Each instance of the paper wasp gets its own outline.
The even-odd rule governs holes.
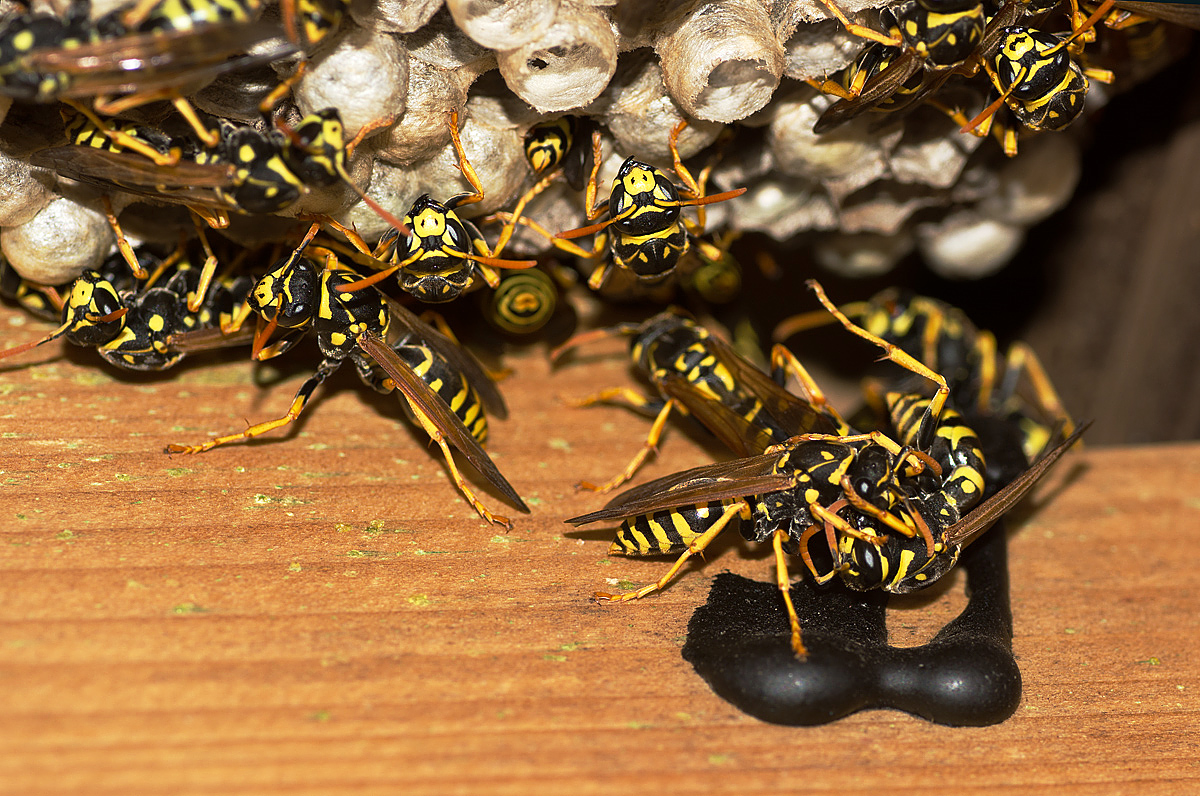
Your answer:
[[[314,332],[322,358],[315,372],[300,386],[286,415],[197,445],[169,445],[166,453],[199,453],[224,444],[251,439],[291,423],[301,414],[316,389],[348,359],[366,384],[381,392],[399,391],[409,416],[439,445],[455,483],[473,507],[487,522],[511,527],[509,520],[488,510],[475,495],[456,467],[450,446],[457,448],[486,479],[523,512],[529,510],[481,446],[487,435],[486,409],[499,417],[507,416],[502,397],[481,367],[463,349],[398,304],[373,291],[337,292],[337,286],[353,283],[359,276],[343,268],[331,251],[326,250],[323,268],[304,254],[320,225],[313,225],[302,244],[257,283],[249,296],[250,308],[261,317],[254,337],[253,358],[261,360],[283,353],[308,332]],[[268,347],[267,342],[277,328],[285,330],[284,336]],[[390,329],[401,333],[390,345],[387,341]]]
[[[792,624],[792,644],[798,654],[805,655],[798,619],[790,600],[786,553],[799,553],[818,581],[841,575],[851,587],[905,592],[926,585],[952,567],[960,549],[1012,506],[1070,445],[1065,442],[982,505],[976,505],[982,493],[982,455],[955,411],[944,407],[944,380],[893,346],[874,338],[890,359],[919,375],[941,382],[935,399],[900,394],[890,400],[903,448],[877,434],[849,436],[802,434],[739,461],[702,466],[653,481],[619,495],[600,511],[567,520],[576,525],[615,519],[625,520],[610,552],[633,554],[684,552],[664,577],[640,590],[617,595],[597,594],[603,600],[633,600],[665,587],[691,556],[703,551],[736,515],[752,521],[744,536],[758,542],[773,541],[778,581]],[[833,563],[822,573],[813,562],[808,543],[824,533]],[[873,336],[840,317],[848,329],[871,340]],[[728,420],[739,415],[722,407],[716,410]],[[837,312],[817,287],[819,297],[836,316]],[[872,502],[887,499],[887,509]]]
[[[1069,435],[1075,427],[1036,353],[1024,342],[1013,342],[1001,356],[993,333],[977,327],[963,311],[939,300],[891,287],[865,301],[846,304],[841,309],[847,316],[858,319],[868,331],[926,363],[946,377],[954,404],[970,416],[983,415],[1004,418],[1020,427],[1027,459],[1030,463],[1051,441],[1051,429],[1061,425],[1063,435]],[[773,337],[780,342],[800,332],[830,323],[832,317],[820,311],[793,316],[778,325]],[[1032,401],[1022,398],[1021,389],[1027,384],[1033,389]],[[873,387],[868,397],[879,391]]]
[[[216,281],[197,311],[188,310],[188,297],[198,288],[202,270],[191,265],[182,249],[164,260],[141,251],[142,265],[152,271],[149,281],[134,280],[118,272],[119,257],[111,257],[103,271],[87,270],[69,287],[61,309],[61,325],[44,338],[0,353],[3,359],[62,337],[72,344],[96,349],[102,358],[114,366],[135,371],[163,371],[176,365],[190,352],[250,343],[250,334],[237,332],[246,313],[244,306],[252,281],[247,277]]]
[[[854,63],[844,71],[839,79],[827,80],[817,88],[842,98],[827,109],[814,125],[814,133],[826,133],[866,111],[890,112],[914,106],[929,97],[955,75],[974,75],[982,64],[991,76],[995,73],[990,63],[993,59],[1023,73],[1037,60],[1023,54],[1035,48],[1026,47],[1013,34],[1022,28],[1016,24],[1022,17],[1051,9],[1043,3],[1010,0],[989,18],[977,44],[960,62],[930,71],[921,69],[922,60],[917,51],[910,49],[898,52],[878,43],[869,45]],[[1073,75],[1079,69],[1058,66],[1053,70],[1057,80],[1054,86],[1039,82],[1041,95],[1021,106],[1019,99],[1009,103],[1020,121],[1033,129],[1058,129],[1062,127],[1031,126],[1052,124],[1063,113],[1062,106],[1073,107],[1080,94]],[[960,111],[930,102],[966,129],[972,129],[998,108],[999,99],[989,106],[989,110],[969,123]],[[1065,44],[1086,34],[1101,16],[1096,14],[1076,29],[1064,43],[1056,39],[1055,44]],[[1015,134],[1006,130],[1002,139],[1007,153],[1015,155]],[[1048,62],[1055,55],[1044,46],[1039,57]],[[1106,79],[1105,72],[1092,70],[1088,73],[1097,79]]]
[[[617,334],[630,336],[630,353],[635,369],[655,387],[659,395],[653,399],[628,388],[611,388],[570,403],[579,407],[617,401],[655,419],[643,447],[620,474],[600,487],[585,481],[579,487],[607,492],[631,478],[657,446],[672,411],[693,415],[740,456],[755,454],[800,433],[849,434],[849,429],[825,401],[823,394],[798,361],[777,350],[778,362],[794,367],[813,402],[806,401],[788,392],[716,336],[677,309],[669,309],[640,324],[628,324],[582,333],[552,352],[552,357],[592,340]],[[715,405],[725,408],[735,419],[728,419],[712,410]]]
[[[470,221],[460,218],[455,211],[466,205],[482,201],[485,195],[477,174],[467,158],[459,136],[457,110],[450,114],[449,131],[460,169],[473,190],[455,196],[443,203],[433,199],[427,194],[418,197],[403,220],[402,228],[394,226],[380,240],[373,255],[387,266],[369,277],[338,286],[338,292],[358,291],[379,283],[393,274],[397,275],[400,288],[424,303],[442,303],[454,300],[470,287],[478,275],[493,289],[500,283],[496,269],[522,269],[536,266],[533,260],[516,261],[500,259],[489,247],[483,235]]]

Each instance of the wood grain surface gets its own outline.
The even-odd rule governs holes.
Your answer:
[[[688,620],[721,569],[769,580],[769,552],[727,539],[662,595],[626,605],[596,605],[592,591],[654,580],[668,563],[606,556],[613,529],[570,531],[561,519],[600,506],[602,498],[571,489],[575,479],[609,477],[635,451],[648,423],[618,408],[565,409],[551,399],[632,382],[616,342],[595,347],[552,374],[539,349],[511,360],[515,373],[504,385],[513,419],[494,425],[491,447],[501,468],[534,509],[509,534],[482,522],[453,488],[436,453],[402,421],[395,401],[361,390],[350,372],[338,375],[293,434],[189,457],[161,454],[167,443],[196,441],[284,411],[304,371],[300,349],[281,381],[259,388],[244,360],[185,366],[163,377],[135,378],[101,368],[90,353],[53,343],[8,364],[0,378],[0,792],[19,794],[331,794],[894,793],[1148,794],[1200,792],[1200,580],[1191,546],[1200,543],[1200,444],[1073,452],[1021,513],[1011,541],[1015,644],[1026,686],[1022,704],[1010,721],[992,728],[950,730],[893,711],[864,712],[825,728],[783,728],[752,720],[714,696],[679,655]],[[961,577],[890,611],[891,630],[905,644],[925,640],[963,604]],[[710,461],[716,450],[677,424],[642,479]],[[6,345],[38,337],[47,328],[3,306],[0,319]]]

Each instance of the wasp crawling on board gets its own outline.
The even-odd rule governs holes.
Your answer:
[[[190,353],[251,343],[251,336],[239,329],[247,312],[245,301],[253,280],[244,276],[217,281],[195,312],[187,307],[201,280],[201,269],[192,265],[182,249],[162,260],[143,250],[137,253],[142,267],[151,271],[148,280],[133,280],[118,267],[121,257],[111,257],[101,270],[87,270],[68,287],[61,311],[61,326],[42,339],[1,352],[0,358],[7,358],[62,337],[74,345],[95,349],[104,360],[122,369],[138,371],[162,371],[174,366]]]
[[[946,380],[902,351],[855,325],[836,309],[814,283],[819,298],[847,329],[883,348],[887,358],[939,385],[933,398],[895,392],[887,397],[899,443],[878,432],[867,434],[803,433],[736,461],[703,466],[656,480],[618,495],[600,511],[567,520],[578,525],[607,520],[624,520],[611,551],[637,555],[683,551],[671,569],[655,583],[625,594],[597,594],[603,600],[632,600],[664,588],[690,557],[701,552],[737,516],[751,521],[745,536],[761,543],[771,540],[776,555],[777,579],[792,625],[792,645],[798,654],[805,655],[798,618],[790,600],[786,553],[799,554],[815,579],[822,581],[838,576],[853,588],[906,592],[930,584],[953,566],[961,549],[1025,494],[1082,432],[1055,448],[1020,477],[980,505],[985,467],[977,439],[955,410],[946,407]],[[748,420],[718,401],[695,402],[731,430],[751,428]],[[825,541],[825,558],[813,556],[813,540]]]
[[[798,362],[794,362],[813,402],[792,395],[714,334],[677,309],[669,309],[640,324],[626,324],[579,334],[552,353],[553,358],[576,346],[611,335],[630,335],[630,355],[636,370],[654,386],[660,395],[654,399],[627,388],[612,388],[570,403],[579,407],[608,402],[620,402],[655,419],[643,447],[620,474],[600,487],[584,481],[579,487],[608,492],[631,478],[657,446],[672,411],[693,415],[739,455],[752,455],[801,433],[818,433],[842,436],[850,430],[825,401],[819,389]],[[730,421],[710,410],[715,405],[724,407],[740,420]]]
[[[242,432],[218,437],[197,445],[169,445],[166,453],[199,453],[221,445],[256,437],[293,422],[302,412],[316,389],[348,359],[366,384],[381,392],[398,392],[410,417],[439,445],[457,487],[486,521],[511,528],[511,521],[488,510],[475,495],[456,467],[450,446],[457,448],[486,479],[523,512],[528,509],[482,447],[488,431],[485,409],[502,418],[506,416],[503,399],[480,365],[452,340],[430,327],[402,306],[373,291],[338,292],[336,287],[354,282],[359,276],[339,265],[333,252],[326,250],[324,268],[305,255],[306,249],[320,227],[314,224],[299,247],[256,284],[250,295],[250,307],[260,318],[254,338],[253,357],[261,361],[291,348],[303,335],[314,331],[322,358],[315,372],[300,386],[285,416],[253,425]],[[276,328],[284,330],[283,337],[267,345]],[[401,334],[389,344],[388,334],[398,329]]]

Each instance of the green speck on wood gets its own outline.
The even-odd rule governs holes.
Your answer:
[[[566,655],[548,653],[543,655],[543,659],[556,662],[566,662],[568,658]]]
[[[171,477],[179,477],[194,471],[192,469],[179,467],[181,468],[171,468],[166,470],[167,475]]]
[[[206,613],[208,610],[192,602],[184,602],[172,608],[172,613],[179,615]]]
[[[407,602],[413,605],[420,607],[431,605],[431,599],[425,594],[418,594],[407,597]]]

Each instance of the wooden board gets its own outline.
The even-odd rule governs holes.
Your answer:
[[[663,594],[631,605],[601,605],[588,600],[592,591],[656,579],[668,562],[608,557],[612,529],[571,531],[561,519],[600,506],[602,498],[572,491],[575,479],[609,477],[634,453],[649,423],[618,408],[569,410],[552,399],[630,382],[619,342],[595,347],[552,374],[538,350],[510,361],[516,372],[504,385],[514,418],[493,428],[495,460],[534,508],[509,534],[484,524],[456,492],[434,451],[402,421],[395,400],[367,393],[348,372],[333,380],[293,435],[187,457],[160,453],[168,442],[192,442],[283,412],[303,374],[299,350],[285,381],[260,389],[243,361],[185,367],[159,378],[133,378],[100,368],[89,353],[52,344],[6,365],[0,383],[0,791],[12,793],[232,794],[277,792],[323,794],[902,793],[1200,793],[1200,585],[1193,548],[1200,540],[1200,444],[1089,450],[1069,455],[1011,536],[1016,648],[1024,674],[1025,696],[1013,719],[990,729],[948,729],[891,711],[865,712],[825,728],[782,728],[751,719],[714,696],[679,655],[688,619],[720,569],[770,579],[769,552],[726,539]],[[938,596],[913,599],[889,616],[895,634],[909,644],[928,638],[962,603],[960,577]],[[710,461],[716,449],[675,426],[642,479]],[[47,328],[2,307],[5,346],[36,338]]]

